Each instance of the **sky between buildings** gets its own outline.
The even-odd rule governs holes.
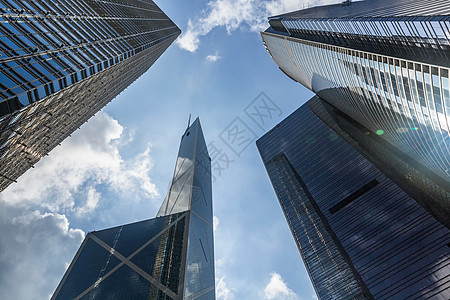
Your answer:
[[[186,128],[189,114],[200,117],[213,165],[213,197],[215,221],[216,299],[315,299],[315,294],[256,148],[255,140],[309,99],[313,94],[283,74],[272,60],[263,46],[259,32],[268,27],[267,16],[308,7],[308,1],[282,0],[166,0],[156,2],[162,9],[182,30],[182,35],[162,56],[153,67],[65,141],[0,195],[0,294],[2,299],[45,299],[51,296],[87,232],[155,217],[167,191],[172,177],[181,136]],[[337,1],[309,1],[310,6]],[[236,127],[243,135],[231,135]]]

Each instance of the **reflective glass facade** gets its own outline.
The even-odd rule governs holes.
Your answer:
[[[79,1],[67,0],[42,1],[20,0],[1,0],[0,6],[0,192],[40,159],[147,70],[177,37],[180,33],[179,29],[151,0],[141,1],[136,0],[116,1],[83,0]]]
[[[168,216],[89,233],[85,239],[52,299],[177,299],[178,287],[182,269],[181,264],[184,233],[186,229],[187,213],[181,213]]]
[[[361,50],[379,54],[387,55],[449,67],[449,22],[450,6],[446,1],[436,0],[413,1],[407,0],[396,0],[395,2],[387,0],[375,0],[371,1],[360,1],[324,6],[315,7],[269,18],[269,22],[274,30],[283,32],[293,37]]]
[[[344,123],[336,124],[338,110],[319,97],[315,97],[277,125],[257,141],[257,145],[293,236],[319,298],[330,299],[450,299],[448,280],[450,273],[450,259],[449,254],[450,230],[436,219],[413,198],[358,151],[364,148],[355,146],[366,143],[365,139],[348,132]],[[360,129],[357,122],[347,116],[347,122]],[[374,141],[382,146],[382,142]],[[386,155],[392,154],[387,150]]]
[[[183,211],[190,210],[189,229],[187,248],[187,255],[183,296],[187,299],[214,299],[214,287],[215,283],[214,262],[213,223],[212,196],[211,163],[198,117],[183,136],[179,151],[172,183],[168,193],[157,215],[158,217]]]
[[[448,56],[450,36],[448,14],[450,10],[449,2],[432,0],[420,2],[375,0],[347,4],[319,7],[270,18],[271,27],[261,35],[266,49],[282,71],[292,79],[304,85],[341,112],[355,120],[369,132],[380,136],[405,164],[413,165],[416,171],[410,172],[405,168],[401,177],[395,176],[391,179],[410,178],[412,182],[428,182],[420,185],[422,195],[435,194],[430,200],[420,202],[445,224],[449,225],[448,216],[450,209],[450,91]],[[384,164],[390,164],[387,159]]]
[[[89,233],[81,246],[51,299],[195,299],[211,300],[215,299],[214,246],[213,235],[211,175],[211,164],[198,117],[183,135],[171,188],[156,218],[140,222]]]
[[[450,207],[445,199],[450,199],[450,189],[445,181],[435,175],[416,161],[410,159],[400,151],[388,143],[378,135],[352,119],[350,117],[324,101],[311,101],[307,104],[317,117],[318,117],[344,139],[349,143],[360,153],[404,190],[445,225],[450,229]]]
[[[368,51],[379,54],[388,55],[414,60],[418,58],[423,62],[449,67],[450,34],[449,30],[450,22],[450,16],[437,16],[379,17],[373,17],[314,19],[282,19],[281,22],[290,36],[307,39],[316,41],[355,49]]]

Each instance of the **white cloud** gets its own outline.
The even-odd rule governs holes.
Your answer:
[[[88,213],[92,213],[97,206],[101,196],[102,195],[93,188],[94,187],[89,187],[86,194],[86,204],[83,206],[78,208],[76,212],[77,216],[82,216]]]
[[[268,300],[274,300],[272,299],[283,300],[290,300],[299,299],[295,293],[290,289],[289,289],[284,281],[281,276],[277,273],[272,273],[271,276],[270,282],[268,283],[264,289],[264,298]]]
[[[216,269],[220,268],[224,266],[225,266],[226,260],[222,258],[218,259],[215,260],[215,265]]]
[[[199,45],[200,41],[199,37],[207,34],[216,27],[221,26],[225,27],[228,33],[230,33],[235,30],[244,22],[250,26],[254,30],[262,29],[262,23],[259,19],[256,19],[254,13],[256,9],[261,8],[259,1],[251,0],[212,0],[207,3],[207,9],[202,12],[203,16],[197,18],[193,21],[189,20],[187,30],[178,38],[176,42],[181,48],[191,52],[195,52]]]
[[[208,55],[206,58],[206,60],[210,62],[214,62],[221,58],[220,56],[216,54],[217,55]]]
[[[44,213],[40,211],[23,211],[0,201],[1,210],[0,217],[0,227],[2,231],[0,238],[0,294],[3,299],[41,299],[50,298],[48,294],[54,291],[59,281],[62,277],[68,264],[74,255],[84,236],[84,232],[79,229],[70,228],[69,223],[65,215],[53,213]],[[43,277],[45,273],[45,280],[35,280]]]
[[[213,228],[214,234],[220,222],[219,218],[215,216],[213,216]]]
[[[199,41],[200,43],[198,36],[201,35],[205,35],[207,32],[203,34],[200,34],[200,31],[195,30],[193,24],[191,20],[189,20],[188,23],[188,30],[187,30],[181,35],[177,38],[176,42],[180,48],[191,52],[195,52],[198,47]],[[212,28],[207,31],[209,32]]]
[[[225,27],[229,35],[233,31],[239,28],[244,24],[247,29],[258,32],[264,30],[268,27],[267,17],[303,8],[303,4],[297,0],[272,0],[268,1],[258,0],[210,0],[207,4],[207,8],[197,17],[188,21],[187,28],[182,35],[178,38],[176,42],[180,48],[194,53],[198,49],[200,42],[200,37],[206,35],[213,29],[217,27]],[[318,0],[309,2],[310,7],[320,4],[327,4],[340,2],[335,0]]]
[[[216,277],[216,295],[218,300],[230,300],[235,299],[234,293],[234,289],[228,287],[226,282],[225,281],[225,276],[222,277],[218,279]]]
[[[53,292],[84,237],[83,230],[70,227],[68,218],[91,217],[104,200],[101,195],[109,192],[126,194],[132,193],[132,200],[153,198],[158,195],[157,189],[150,179],[149,172],[153,165],[150,156],[150,146],[133,157],[123,159],[120,149],[133,140],[133,132],[126,131],[118,122],[105,113],[100,112],[65,141],[20,178],[17,184],[11,185],[0,194],[0,227],[2,231],[0,238],[0,295],[5,299],[41,299],[50,298],[49,292]],[[45,280],[35,280],[42,277],[45,273]]]
[[[0,199],[9,204],[24,207],[39,207],[44,210],[62,213],[73,211],[79,216],[92,213],[101,201],[99,189],[107,189],[120,192],[133,191],[134,195],[145,197],[154,197],[158,195],[157,189],[150,179],[148,174],[153,165],[150,156],[150,147],[133,158],[124,161],[120,153],[120,147],[131,140],[130,135],[123,134],[124,129],[118,122],[105,113],[100,112],[70,137],[64,141],[61,146],[54,149],[49,155],[36,164],[36,168],[30,170],[20,177],[17,184],[13,184],[0,194]]]
[[[333,3],[337,3],[339,1],[308,1],[288,0],[274,0],[270,1],[266,1],[265,5],[268,15],[266,16],[272,16],[289,12],[301,9],[306,8],[308,4],[311,6],[315,6],[319,4]]]

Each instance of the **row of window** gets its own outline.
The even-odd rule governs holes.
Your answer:
[[[95,1],[89,5],[83,1],[70,7],[71,1],[56,1],[35,3],[35,1],[2,1],[3,11],[16,12],[20,8],[23,15],[24,10],[53,11],[57,14],[66,13],[78,13],[84,11],[97,16],[104,11],[108,16],[95,19],[77,19],[55,17],[50,14],[9,16],[5,13],[0,20],[0,33],[2,37],[0,44],[0,58],[3,63],[1,67],[0,99],[17,101],[22,105],[27,105],[34,102],[134,55],[154,45],[169,35],[173,34],[178,30],[174,25],[160,10],[156,10],[159,16],[154,15],[155,6],[136,1],[124,6],[120,1],[116,2]],[[134,18],[119,18],[124,8]],[[78,4],[83,6],[80,11],[75,10]],[[163,18],[149,21],[149,17]],[[148,8],[138,8],[143,5]]]
[[[450,142],[449,133],[450,121],[449,70],[418,63],[335,46],[328,45],[294,38],[282,37],[265,32],[263,36],[273,58],[285,72],[358,121],[374,132],[380,129],[384,132],[383,137],[410,155],[417,158],[432,169],[437,171],[445,178],[449,176],[446,172],[449,164]],[[398,131],[399,127],[407,130]]]
[[[7,143],[0,151],[0,189],[2,190],[70,134],[75,129],[82,124],[145,71],[172,41],[168,40],[161,43],[160,49],[155,49],[154,52],[141,53],[127,64],[122,64],[115,68],[110,68],[77,84],[73,89],[69,89],[64,93],[57,93],[46,98],[45,102],[35,104],[24,107],[11,118],[6,117],[0,119],[1,125],[5,131],[10,130],[11,134],[8,138]],[[38,153],[39,158],[35,154],[31,155],[27,152]],[[106,82],[111,83],[107,87]],[[2,146],[6,142],[2,140]]]
[[[314,199],[307,195],[294,174],[292,168],[284,155],[280,155],[272,160],[266,163],[267,169],[286,217],[299,249],[301,249],[301,254],[318,294],[322,298],[358,298],[363,292],[359,283],[352,272],[351,267],[342,256],[337,245],[331,235],[312,203]]]
[[[372,92],[371,98],[390,110],[407,117],[414,122],[406,123],[404,128],[414,127],[414,123],[424,125],[419,132],[414,132],[415,140],[426,152],[427,157],[431,156],[436,163],[442,162],[440,166],[444,171],[450,163],[448,156],[450,149],[449,125],[447,121],[450,117],[450,101],[448,71],[444,70],[444,76],[439,76],[440,69],[434,68],[417,68],[417,64],[413,65],[408,64],[408,68],[392,63],[388,64],[366,59],[357,58],[357,63],[353,63],[349,69],[357,75],[359,87]],[[423,138],[423,131],[428,132],[428,137]],[[401,137],[396,140],[401,143]],[[437,136],[435,132],[441,133]]]
[[[448,183],[439,178],[435,173],[425,168],[399,151],[394,147],[388,147],[381,137],[375,134],[367,134],[369,130],[338,111],[322,100],[316,99],[316,101],[309,101],[308,105],[316,115],[348,142],[352,145],[386,175],[393,180],[419,203],[426,205],[432,209],[433,213],[436,218],[440,219],[442,223],[446,223],[449,209],[444,208],[444,203],[450,202],[450,190],[446,189]],[[350,219],[347,223],[343,223],[339,226],[346,227],[350,226],[359,218],[356,215],[354,220]],[[330,113],[332,118],[328,117]]]
[[[386,299],[396,298],[410,299],[435,289],[437,293],[442,292],[445,287],[450,270],[449,260],[445,246],[449,237],[449,231],[373,165],[340,138],[336,140],[329,138],[331,129],[317,118],[317,108],[312,112],[308,110],[309,102],[282,122],[279,126],[258,140],[257,144],[279,200],[300,250],[303,258],[320,296],[324,298],[332,298],[320,294],[322,286],[333,287],[333,279],[326,276],[336,256],[325,261],[321,256],[334,254],[333,244],[337,242],[327,238],[330,228],[347,254],[356,270],[375,298]],[[329,213],[330,208],[340,206],[341,201],[349,198],[365,183],[370,182],[375,177],[379,184],[344,206],[334,214]],[[325,110],[320,116],[335,121]],[[318,212],[324,216],[318,219],[313,215]],[[317,206],[307,204],[306,201],[315,202]],[[326,245],[327,254],[323,252],[324,244]],[[338,271],[334,271],[334,275],[338,278]],[[294,168],[298,175],[292,174]]]
[[[369,35],[375,37],[382,37],[397,38],[395,37],[407,38],[417,42],[427,42],[450,45],[450,17],[446,16],[433,16],[429,17],[417,16],[412,17],[404,17],[350,18],[328,19],[283,19],[281,22],[289,32],[297,30],[308,30],[361,35]]]
[[[0,3],[0,10],[2,13],[25,14],[23,13],[34,14],[59,15],[65,15],[69,14],[77,16],[95,16],[97,15],[91,7],[84,2],[80,1],[66,0],[57,0],[47,1],[43,0],[39,1],[27,0],[2,0]],[[106,6],[110,7],[109,12],[115,12],[119,16],[125,17],[130,14],[123,13],[122,9],[128,12],[137,10],[144,11],[146,15],[152,12],[159,14],[163,14],[152,1],[148,1],[132,0],[125,3],[122,1],[111,1],[93,0],[90,2],[95,2],[96,6],[102,7]],[[120,9],[115,8],[120,6]]]
[[[424,62],[449,67],[447,62],[450,58],[448,51],[450,43],[450,18],[446,16],[413,16],[411,17],[373,17],[329,19],[293,19],[287,18],[281,20],[293,38],[294,37],[365,51],[412,60],[419,59]]]

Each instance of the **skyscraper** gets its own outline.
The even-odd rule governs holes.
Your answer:
[[[449,299],[450,251],[450,163],[449,21],[450,5],[445,1],[374,0],[355,2],[346,1],[339,4],[312,8],[269,18],[270,27],[261,34],[266,48],[272,58],[286,75],[316,93],[314,97],[257,141],[257,145],[291,231],[319,298],[326,299]]]
[[[104,106],[146,71],[177,37],[180,33],[179,29],[151,0],[101,1],[82,0],[78,1],[22,1],[7,0],[1,1],[0,44],[0,192],[4,189]]]
[[[361,154],[359,144],[369,143],[366,139],[374,140],[368,145],[378,145],[378,152],[384,151],[382,139],[325,101],[316,96],[277,125],[256,142],[269,176],[297,246],[319,299],[449,299],[450,254],[450,230],[435,218],[393,181],[383,173],[383,168],[378,168]],[[360,131],[362,135],[353,134]]]
[[[182,136],[180,147],[171,186],[156,218],[103,230],[90,232],[86,237],[51,299],[203,299],[207,300],[215,299],[213,224],[211,176],[211,164],[198,117]]]
[[[434,0],[420,1],[401,0],[397,1],[373,0],[353,2],[347,1],[340,4],[312,8],[269,18],[270,28],[261,33],[266,49],[283,72],[288,76],[311,90],[324,100],[356,121],[370,132],[380,136],[379,142],[389,149],[390,155],[368,156],[371,162],[392,169],[384,173],[398,184],[443,223],[450,227],[450,112],[449,52],[450,44],[450,2]],[[363,145],[368,153],[376,150]]]

